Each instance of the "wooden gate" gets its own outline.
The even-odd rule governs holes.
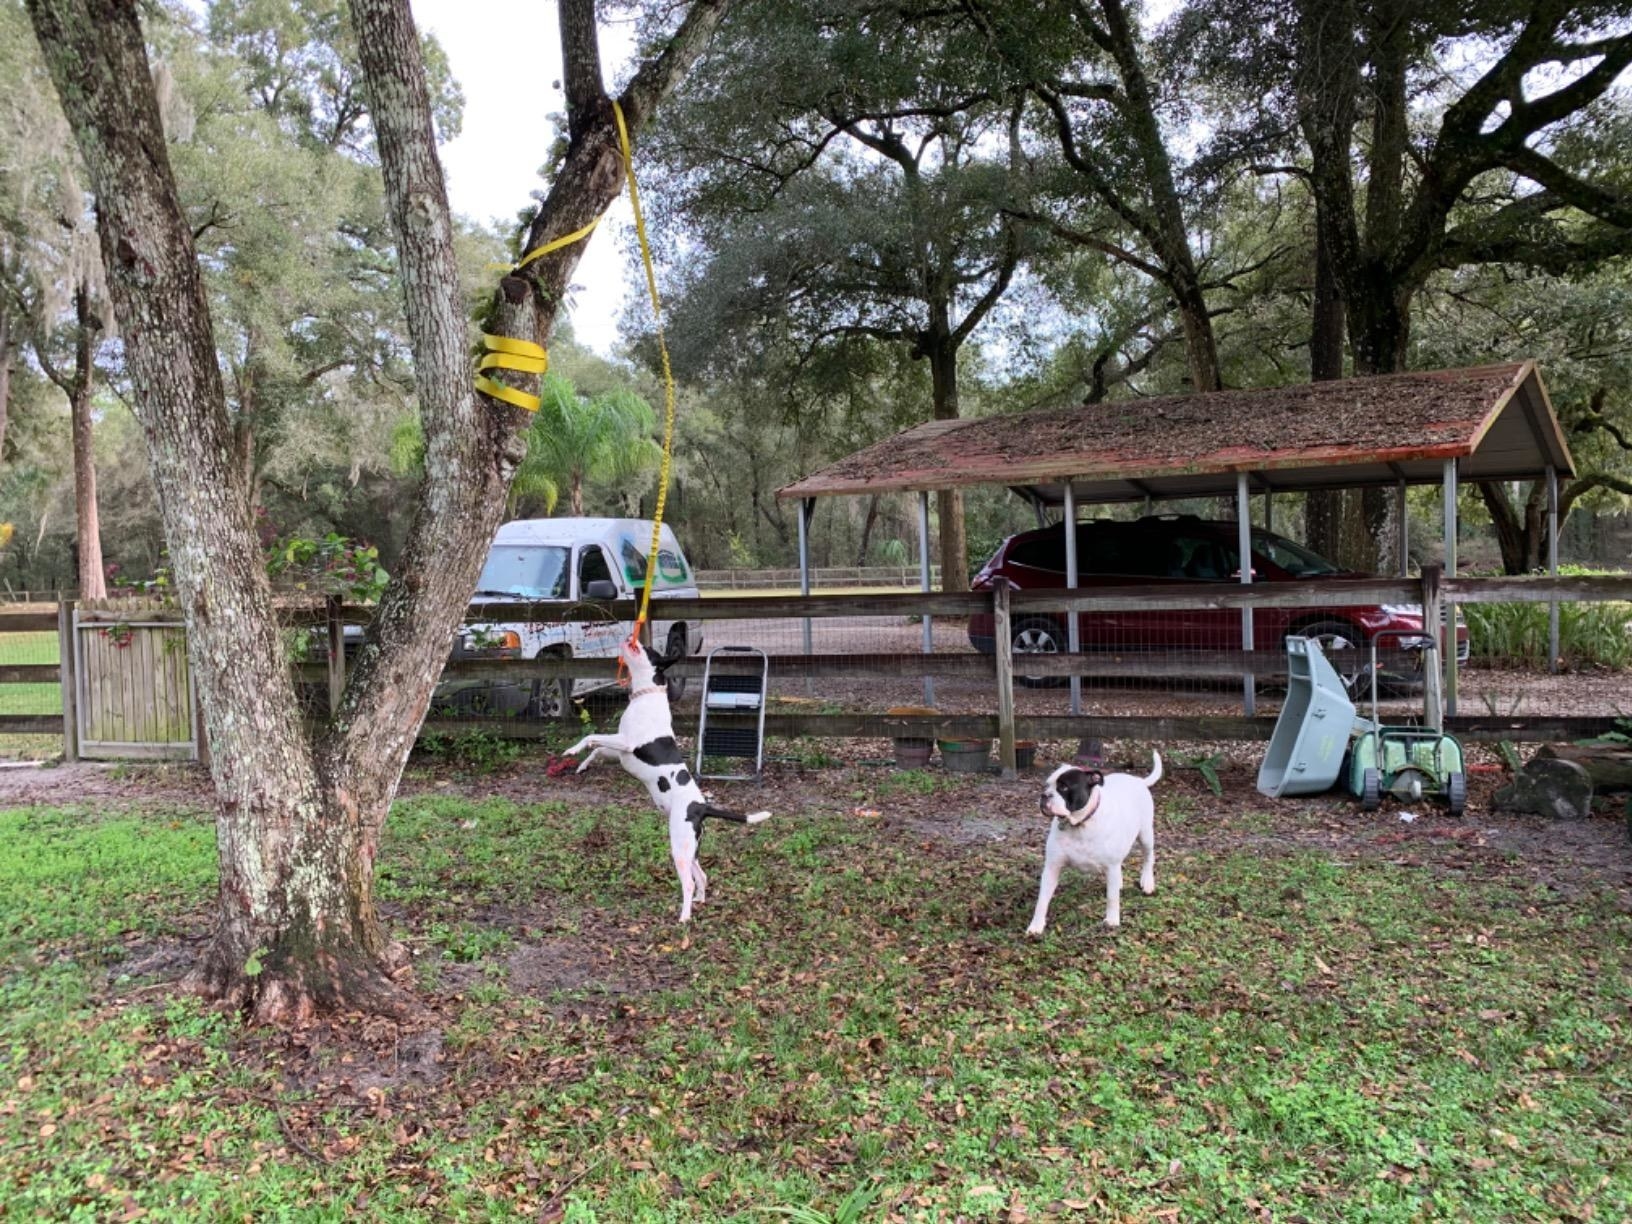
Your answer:
[[[73,628],[75,711],[80,756],[96,759],[195,759],[197,755],[195,704],[187,658],[185,632],[180,611],[154,601],[121,599],[88,601],[75,608]]]

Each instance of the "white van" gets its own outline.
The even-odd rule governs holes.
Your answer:
[[[617,600],[638,600],[647,575],[653,523],[649,520],[616,518],[556,518],[513,521],[499,527],[471,603],[474,610],[484,603],[545,603],[583,606],[584,620],[474,623],[462,626],[451,658],[613,657],[632,629],[631,623],[599,619],[596,607]],[[609,686],[613,681],[582,680],[511,683],[479,681],[451,682],[438,688],[432,710],[563,718],[571,709],[571,696]],[[653,597],[695,598],[698,594],[693,572],[671,528],[662,526]],[[651,640],[657,649],[695,655],[702,647],[701,623],[696,621],[655,621]],[[670,679],[670,696],[678,699],[681,681]]]

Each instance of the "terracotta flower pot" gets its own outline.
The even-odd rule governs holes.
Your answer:
[[[1037,742],[1028,740],[1018,740],[1015,744],[1015,766],[1018,771],[1030,770],[1034,766],[1037,747]]]

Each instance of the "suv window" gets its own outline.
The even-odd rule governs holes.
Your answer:
[[[1005,559],[1005,563],[1025,566],[1051,572],[1064,573],[1065,566],[1063,533],[1052,533],[1048,536],[1022,541],[1011,548]]]
[[[1202,581],[1220,581],[1229,578],[1234,568],[1235,554],[1233,550],[1228,553],[1214,540],[1189,534],[1172,537],[1160,551],[1164,562],[1165,576]]]

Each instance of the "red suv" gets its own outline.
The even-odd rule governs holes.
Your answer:
[[[1234,521],[1208,521],[1192,516],[1153,516],[1130,522],[1099,520],[1077,524],[1079,588],[1132,584],[1181,588],[1199,583],[1239,583],[1237,525]],[[1081,650],[1239,649],[1241,620],[1239,610],[1192,609],[1079,613]],[[1317,638],[1327,651],[1366,646],[1374,634],[1386,630],[1422,632],[1422,617],[1419,605],[1363,605],[1313,608],[1261,608],[1254,611],[1254,637],[1260,650],[1292,634]],[[989,589],[999,576],[1021,589],[1057,589],[1066,587],[1063,524],[1010,536],[972,580],[973,589]],[[1267,531],[1252,530],[1253,578],[1261,582],[1311,581],[1364,576],[1346,572],[1298,544]],[[1060,653],[1067,648],[1064,614],[1020,616],[1013,627],[1015,653]],[[973,647],[984,653],[994,653],[994,617],[985,613],[971,616],[968,633]],[[1468,658],[1468,630],[1458,625],[1458,658]],[[1411,683],[1411,677],[1385,676],[1392,683]],[[1350,671],[1344,678],[1352,684],[1363,677]]]

